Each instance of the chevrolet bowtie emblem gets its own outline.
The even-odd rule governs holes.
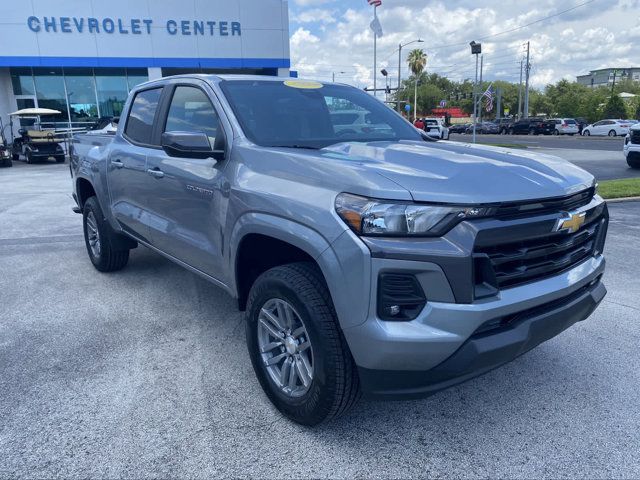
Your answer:
[[[586,218],[586,212],[574,213],[569,212],[564,214],[564,216],[557,221],[556,226],[554,231],[566,231],[570,233],[574,233],[578,231],[582,226],[585,222]]]

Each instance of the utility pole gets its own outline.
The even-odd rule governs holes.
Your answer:
[[[474,41],[470,42],[471,50],[472,55],[475,55],[476,59],[476,63],[475,80],[473,92],[473,103],[474,109],[473,116],[474,114],[473,123],[473,130],[472,128],[473,136],[473,143],[477,142],[476,141],[477,111],[477,95],[478,73],[478,56],[482,53],[481,48],[481,44],[477,42]]]
[[[480,95],[477,100],[478,104],[478,122],[482,123],[482,103],[483,93],[484,93],[482,89],[483,77],[483,55],[481,55],[480,58],[480,75],[479,84],[480,90],[479,88],[478,94]]]
[[[530,64],[530,43],[528,40],[527,44],[526,67],[525,73],[526,73],[525,87],[524,108],[524,118],[528,118],[529,112],[529,90]]]
[[[374,30],[374,52],[373,75],[373,88],[374,86],[373,94],[375,98],[377,95],[377,76],[376,72],[377,66],[377,34]],[[377,25],[377,4],[374,8],[374,20]]]
[[[618,70],[614,69],[613,80],[611,91],[611,95],[613,96],[615,87],[617,71]]]
[[[517,116],[518,120],[522,118],[522,91],[523,69],[523,61],[521,58],[520,67],[520,77],[518,89],[518,109]]]
[[[497,120],[500,116],[501,108],[501,99],[502,91],[498,86],[496,89],[496,113],[495,117]]]

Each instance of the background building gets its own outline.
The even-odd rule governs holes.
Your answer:
[[[119,115],[130,89],[141,82],[167,75],[190,72],[289,75],[288,1],[284,0],[33,0],[3,3],[0,19],[0,114],[6,126],[8,113],[18,109],[37,106],[59,110],[62,115],[42,120],[62,124],[92,122],[99,117]]]
[[[618,82],[626,80],[631,80],[640,82],[640,67],[635,67],[633,68],[609,68],[594,70],[590,71],[590,74],[577,76],[577,83],[587,86],[593,87],[606,86],[611,86],[613,83],[615,74],[615,81]]]

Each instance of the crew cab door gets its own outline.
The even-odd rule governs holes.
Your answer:
[[[229,185],[224,174],[225,161],[212,158],[194,158],[188,154],[170,155],[163,150],[155,150],[148,157],[147,168],[153,177],[153,194],[147,200],[148,212],[151,218],[150,232],[153,245],[164,252],[201,271],[220,279],[220,268],[222,260],[223,220],[226,216],[226,210]],[[203,84],[174,84],[167,87],[160,127],[162,132],[179,132],[206,133],[212,148],[223,149],[226,141],[225,133],[220,121],[219,106],[212,93],[207,93]]]
[[[111,150],[107,163],[107,177],[111,206],[111,210],[123,229],[143,240],[148,241],[149,233],[149,217],[146,213],[148,196],[152,193],[150,189],[153,185],[147,172],[147,156],[161,147],[154,140],[154,131],[157,119],[159,104],[163,88],[156,87],[137,92],[129,109],[124,127],[122,138],[116,137],[111,146]]]

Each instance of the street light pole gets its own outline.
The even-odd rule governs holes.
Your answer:
[[[473,143],[477,142],[476,141],[477,111],[478,106],[477,103],[478,74],[478,58],[481,53],[481,44],[474,41],[470,42],[471,49],[471,53],[476,56],[476,65],[475,80],[473,96],[474,108],[473,129],[472,127],[473,135]]]
[[[401,85],[401,72],[402,48],[411,44],[416,43],[421,43],[425,42],[421,39],[418,39],[411,41],[404,44],[400,43],[398,49],[398,70],[397,81],[398,79],[396,95],[399,96]],[[400,100],[398,96],[397,101],[397,112],[400,113],[401,109]]]

